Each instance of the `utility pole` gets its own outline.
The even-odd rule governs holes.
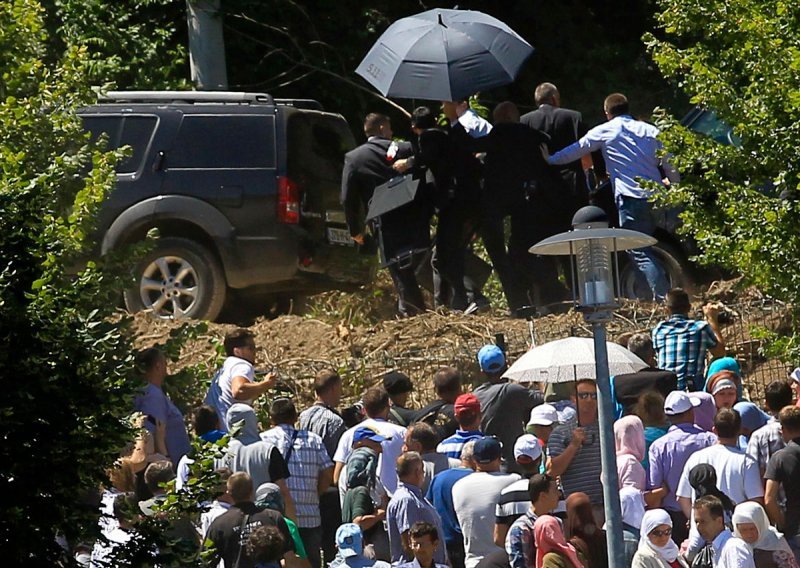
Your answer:
[[[228,88],[224,45],[222,17],[220,9],[221,0],[186,0],[191,74],[191,80],[197,90],[224,90]]]

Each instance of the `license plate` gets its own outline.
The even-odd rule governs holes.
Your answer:
[[[354,246],[354,242],[351,238],[349,230],[345,229],[327,227],[327,235],[329,243],[342,245],[349,246]]]

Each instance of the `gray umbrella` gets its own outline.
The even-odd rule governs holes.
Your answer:
[[[533,51],[533,47],[505,24],[497,19],[477,11],[435,9],[395,21],[375,43],[358,67],[356,71],[385,96],[431,100],[459,100],[479,91],[511,83],[525,60]]]

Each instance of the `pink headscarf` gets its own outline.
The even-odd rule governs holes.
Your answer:
[[[566,540],[559,520],[552,516],[548,515],[543,515],[538,517],[534,524],[534,537],[537,550],[536,563],[536,568],[541,568],[543,561],[545,555],[550,552],[555,552],[567,558],[575,568],[584,568],[577,555],[576,549],[570,544]]]
[[[713,428],[716,411],[716,407],[713,396],[706,392],[699,391],[687,393],[689,397],[700,400],[700,405],[694,408],[694,422],[697,427],[707,432],[711,432]]]
[[[645,456],[645,446],[644,427],[640,417],[633,415],[628,415],[617,420],[613,425],[614,430],[617,456],[632,455],[638,461],[642,461]]]

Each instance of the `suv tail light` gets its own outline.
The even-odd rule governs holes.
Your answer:
[[[279,223],[290,224],[298,224],[300,221],[300,189],[298,185],[286,176],[278,176],[278,183],[277,206],[277,219]]]

